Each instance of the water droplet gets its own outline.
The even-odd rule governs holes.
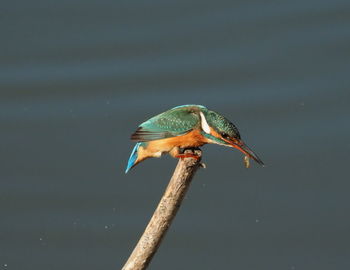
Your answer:
[[[261,221],[258,219],[256,219],[255,222],[258,223]]]

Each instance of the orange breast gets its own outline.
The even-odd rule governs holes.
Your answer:
[[[160,153],[165,152],[170,152],[173,148],[177,147],[184,148],[195,147],[199,147],[209,142],[209,140],[202,136],[199,130],[194,130],[184,135],[175,137],[158,140],[148,142],[147,147],[140,147],[139,152],[138,160],[140,161],[149,157],[156,157],[160,156]]]
[[[198,147],[208,143],[208,140],[201,134],[199,130],[194,130],[184,135],[166,139],[168,142],[169,143],[175,146],[178,146],[182,148],[191,147]]]
[[[201,134],[199,130],[194,130],[184,135],[183,135],[155,141],[149,143],[151,144],[152,143],[160,148],[171,149],[175,147],[185,148],[188,147],[198,147],[208,143],[208,140],[203,136]]]
[[[172,148],[177,146],[178,147],[184,148],[189,147],[198,147],[203,145],[204,144],[208,143],[208,140],[201,134],[199,130],[194,130],[184,135],[161,140],[163,145],[164,144],[172,147]]]

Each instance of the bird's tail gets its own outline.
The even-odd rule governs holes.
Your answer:
[[[125,173],[129,173],[128,172],[132,167],[136,165],[136,163],[138,156],[138,150],[141,144],[140,142],[138,143],[137,143],[133,149],[133,150],[130,156],[127,164],[127,169],[126,167]]]

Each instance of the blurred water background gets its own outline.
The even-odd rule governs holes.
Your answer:
[[[167,157],[145,161],[125,176],[124,170],[133,144],[128,138],[141,122],[156,114],[180,104],[202,104],[223,114],[237,125],[245,141],[268,164],[264,169],[254,164],[248,170],[243,167],[242,153],[218,146],[204,146],[206,169],[198,172],[187,196],[150,269],[247,269],[272,270],[350,269],[349,139],[350,1],[321,1],[312,0],[280,1],[71,1],[4,1],[0,11],[1,47],[0,56],[0,145],[1,149],[0,216],[0,269],[119,269],[124,263],[148,221],[163,192],[177,161]]]

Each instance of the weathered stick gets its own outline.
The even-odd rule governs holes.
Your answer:
[[[141,270],[146,269],[152,258],[156,252],[165,234],[177,212],[181,204],[185,194],[189,187],[192,179],[200,164],[201,154],[201,150],[186,150],[185,153],[194,153],[199,157],[198,160],[190,157],[188,158],[180,159],[169,183],[155,211],[144,232],[129,258],[122,269],[123,270]]]

